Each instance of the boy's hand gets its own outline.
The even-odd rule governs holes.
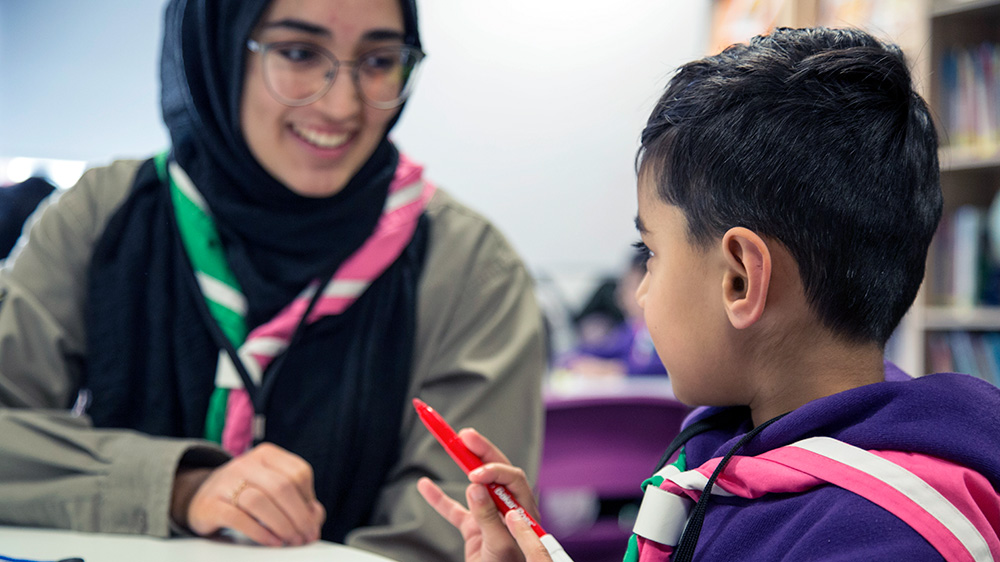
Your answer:
[[[210,535],[226,528],[242,533],[257,543],[271,546],[304,544],[318,539],[326,512],[316,498],[313,486],[313,472],[311,466],[300,457],[276,445],[264,443],[214,469],[195,469],[188,471],[179,470],[175,479],[172,507],[172,517],[198,535]]]
[[[511,465],[503,453],[473,429],[463,429],[458,433],[465,445],[486,463],[469,474],[470,484],[466,491],[468,509],[448,496],[428,478],[421,478],[417,485],[422,496],[438,513],[459,530],[465,542],[465,562],[503,562],[524,560],[528,562],[547,562],[551,560],[545,548],[525,520],[514,511],[509,512],[505,521],[490,497],[486,485],[491,483],[504,485],[531,516],[537,519],[538,510],[524,471]]]

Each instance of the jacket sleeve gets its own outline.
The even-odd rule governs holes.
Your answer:
[[[421,283],[414,368],[409,397],[419,397],[437,410],[455,428],[474,427],[504,451],[512,463],[523,468],[532,481],[537,472],[543,419],[541,385],[547,362],[542,316],[534,296],[530,275],[504,238],[485,220],[438,191],[427,210],[432,222],[430,246]],[[370,526],[351,531],[347,543],[400,560],[419,561],[463,560],[463,545],[459,532],[429,507],[416,490],[415,480],[427,475],[463,504],[467,478],[419,421],[407,399],[403,418],[401,457],[383,489]]]
[[[154,438],[130,431],[94,429],[85,415],[74,415],[69,409],[77,398],[86,343],[83,312],[88,266],[93,246],[111,215],[128,193],[138,162],[122,162],[87,172],[75,187],[56,197],[37,213],[27,232],[28,238],[0,268],[0,522],[7,524],[57,527],[88,531],[169,535],[169,504],[174,474],[179,462],[210,466],[223,463],[227,455],[201,442]]]

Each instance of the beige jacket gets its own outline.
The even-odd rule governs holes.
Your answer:
[[[180,461],[216,465],[229,458],[218,447],[203,441],[153,437],[135,432],[91,428],[88,418],[71,415],[86,354],[83,313],[88,266],[93,248],[110,217],[128,194],[139,161],[123,161],[88,171],[77,184],[37,213],[26,240],[0,270],[0,523],[68,528],[86,531],[170,535],[168,508],[174,472]],[[464,498],[466,478],[416,418],[408,399],[419,395],[456,427],[476,427],[532,476],[537,469],[542,426],[541,381],[545,367],[543,327],[528,271],[499,232],[483,218],[439,190],[427,207],[431,228],[427,257],[420,283],[413,371],[402,425],[400,458],[380,495],[371,526],[352,530],[346,542],[403,561],[462,560],[460,534],[428,507],[415,489],[416,478],[427,475],[439,481],[453,497]]]

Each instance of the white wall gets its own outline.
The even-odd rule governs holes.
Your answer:
[[[158,67],[163,0],[0,0],[0,157],[24,156],[84,160],[102,163],[116,157],[144,155],[167,146],[167,136],[160,120],[159,104]]]
[[[703,54],[706,42],[708,0],[426,0],[421,5],[421,27],[428,58],[421,81],[394,137],[403,149],[425,163],[430,176],[497,221],[536,272],[564,278],[622,267],[634,238],[634,157],[642,127],[674,66]]]
[[[709,0],[422,0],[420,18],[425,49],[429,54],[421,80],[393,136],[402,149],[425,164],[430,178],[496,221],[536,273],[577,281],[622,266],[635,235],[632,220],[635,212],[633,159],[642,125],[674,66],[704,53]],[[157,70],[163,0],[0,0],[0,157],[25,156],[79,159],[100,163],[119,156],[142,156],[166,146],[167,138],[159,119]]]

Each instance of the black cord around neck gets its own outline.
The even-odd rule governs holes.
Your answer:
[[[696,421],[687,426],[675,436],[652,472],[657,472],[668,464],[674,453],[692,438],[708,431],[737,424],[741,422],[751,415],[748,407],[728,407]]]
[[[289,339],[284,351],[274,358],[261,375],[261,384],[257,387],[240,357],[237,350],[212,314],[197,278],[196,271],[184,245],[179,226],[176,220],[176,211],[171,200],[168,216],[174,235],[174,242],[180,255],[183,256],[182,263],[187,266],[183,276],[193,296],[196,308],[216,344],[227,353],[244,385],[256,415],[264,412],[279,371],[293,346],[300,341],[309,317],[331,281],[333,273],[318,276],[315,290]],[[165,160],[164,168],[158,171],[159,178],[168,185],[172,182],[165,167],[169,160]],[[255,437],[253,445],[259,444],[259,440]]]
[[[329,283],[317,283],[317,287],[291,335],[285,348],[268,366],[261,375],[261,383],[258,387],[252,379],[236,348],[224,333],[209,309],[193,269],[188,261],[190,273],[187,277],[200,314],[217,344],[226,351],[238,373],[250,398],[256,414],[262,414],[265,410],[279,371],[291,349],[301,338],[309,317]],[[258,444],[256,437],[253,444]]]
[[[679,542],[673,553],[672,562],[691,562],[700,536],[712,488],[731,458],[746,444],[770,425],[785,416],[787,414],[781,414],[761,424],[745,434],[727,453],[719,463],[708,480],[698,501],[688,520]]]

